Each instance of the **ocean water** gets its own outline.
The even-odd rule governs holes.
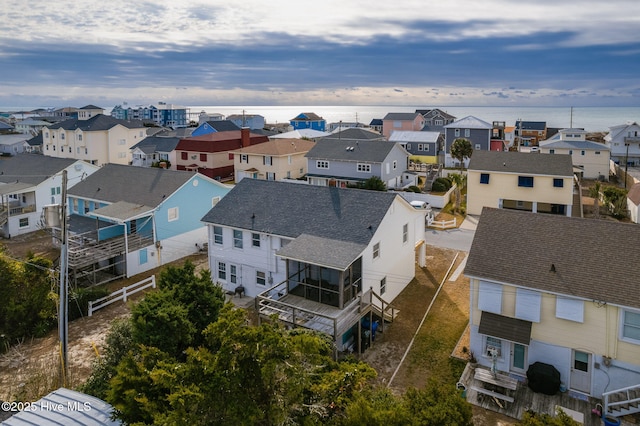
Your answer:
[[[491,107],[487,106],[471,107],[463,107],[455,106],[449,107],[416,105],[418,106],[359,106],[190,106],[190,112],[194,114],[203,111],[210,113],[220,113],[226,116],[233,114],[258,114],[264,116],[267,123],[278,123],[287,122],[302,112],[313,112],[322,117],[329,123],[338,121],[351,122],[357,121],[368,125],[373,118],[382,119],[388,112],[413,112],[417,109],[427,109],[438,108],[460,119],[470,115],[490,123],[497,121],[503,121],[508,125],[512,126],[520,119],[527,121],[546,121],[547,127],[560,128],[583,128],[589,132],[607,132],[610,127],[633,121],[640,122],[640,107],[503,107]]]

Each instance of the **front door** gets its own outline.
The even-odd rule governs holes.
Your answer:
[[[510,370],[515,373],[520,374],[526,374],[527,358],[527,346],[516,343],[512,343],[511,352]]]
[[[592,354],[576,350],[572,350],[572,360],[570,382],[570,388],[574,390],[589,394],[591,389],[591,355]]]

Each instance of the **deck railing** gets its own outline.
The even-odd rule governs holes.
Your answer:
[[[92,238],[88,238],[87,234],[82,234],[70,235],[68,238],[68,262],[70,267],[75,268],[87,265],[112,258],[123,253],[128,250],[130,252],[149,245],[153,243],[153,237],[134,233],[127,235],[125,243],[125,236],[119,236],[100,241],[96,241]]]

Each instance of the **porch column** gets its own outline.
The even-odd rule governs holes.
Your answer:
[[[125,272],[128,279],[130,277],[128,267],[127,257],[128,255],[128,243],[127,230],[128,232],[127,226],[127,222],[123,223],[124,231],[124,237],[125,247],[124,260]]]
[[[533,213],[537,213],[537,202],[532,202],[532,211]]]
[[[571,217],[572,215],[572,205],[570,204],[566,206],[566,215],[567,217]]]
[[[503,199],[500,198],[498,201],[498,208],[501,209],[503,208]]]

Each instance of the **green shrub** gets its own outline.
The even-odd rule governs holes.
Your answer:
[[[406,190],[406,192],[408,192],[421,193],[422,191],[418,186],[412,185],[413,186],[409,186]]]
[[[451,180],[447,178],[440,177],[435,180],[432,185],[432,191],[435,192],[445,192],[449,190],[452,186]]]

